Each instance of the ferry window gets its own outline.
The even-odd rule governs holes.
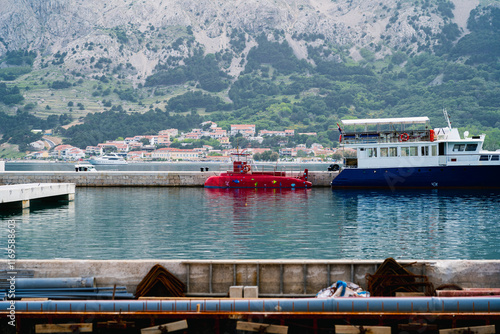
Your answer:
[[[492,155],[491,157],[491,161],[499,161],[499,157],[500,157],[499,155]]]
[[[465,149],[465,144],[455,144],[453,148],[454,153],[455,152],[460,151],[464,151]]]
[[[380,156],[383,157],[387,157],[388,155],[388,148],[381,148],[380,151]]]
[[[421,156],[428,156],[429,154],[429,147],[427,146],[422,146],[421,149]]]
[[[401,156],[408,156],[410,155],[410,151],[409,147],[402,147],[401,150]]]
[[[467,144],[466,147],[465,151],[476,151],[478,144]]]
[[[397,147],[390,147],[389,150],[389,156],[392,157],[396,157],[397,155]]]
[[[377,157],[377,149],[375,148],[369,148],[367,149],[368,153],[368,157]]]
[[[431,145],[432,152],[432,156],[437,156],[437,146],[433,145],[432,147]]]
[[[418,146],[411,146],[410,149],[410,156],[418,156]]]
[[[479,160],[482,161],[487,161],[489,160],[489,156],[487,155],[481,155]]]

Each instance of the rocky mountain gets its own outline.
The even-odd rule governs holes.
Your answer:
[[[197,127],[205,120],[211,120],[226,128],[237,122],[252,122],[260,129],[276,130],[286,128],[318,133],[317,141],[327,146],[334,145],[338,138],[337,131],[330,127],[344,117],[428,116],[439,125],[443,123],[441,108],[448,108],[456,124],[473,132],[486,130],[488,148],[500,146],[500,1],[494,0],[121,0],[3,0],[0,15],[0,116],[6,119],[0,125],[1,142],[17,143],[25,146],[32,138],[31,129],[52,129],[69,143],[81,147],[120,137],[150,133],[173,126],[183,131]]]
[[[105,0],[4,0],[0,20],[0,56],[10,50],[24,49],[37,51],[47,62],[53,54],[68,52],[64,65],[70,69],[88,71],[90,66],[89,58],[105,57],[122,64],[130,63],[136,70],[140,80],[151,74],[158,63],[166,61],[170,57],[186,57],[191,49],[184,43],[183,47],[171,48],[179,37],[193,36],[195,45],[202,45],[206,53],[214,53],[232,49],[234,56],[228,70],[229,74],[236,75],[242,70],[242,61],[258,35],[264,33],[272,37],[274,32],[280,32],[280,38],[287,40],[298,58],[308,59],[308,46],[346,49],[355,60],[361,59],[360,50],[366,48],[380,57],[399,49],[416,52],[425,45],[430,47],[437,42],[435,36],[442,32],[443,27],[455,24],[461,34],[466,33],[466,24],[470,11],[479,4],[480,0],[416,0],[412,1],[402,0],[276,0],[272,1],[256,0]],[[244,47],[235,47],[235,38],[244,32]],[[135,75],[129,79],[138,79]]]

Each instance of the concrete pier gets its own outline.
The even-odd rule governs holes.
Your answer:
[[[36,200],[40,199],[49,200],[62,200],[73,201],[75,193],[75,184],[71,183],[31,183],[29,184],[20,184],[0,186],[0,204],[3,205],[22,207],[24,209],[29,208],[31,200]]]
[[[374,274],[383,260],[16,260],[16,270],[33,270],[35,277],[45,278],[56,277],[95,277],[97,286],[126,286],[128,292],[134,293],[137,285],[155,264],[162,265],[186,285],[186,292],[188,296],[220,297],[227,296],[231,286],[256,286],[260,297],[299,297],[314,296],[317,292],[339,280],[354,282],[366,289],[365,274]],[[443,284],[455,284],[465,288],[500,288],[500,260],[402,260],[397,263],[409,265],[407,269],[417,275],[426,275],[431,283],[436,287]],[[0,268],[7,268],[7,260],[0,260]]]
[[[157,171],[103,171],[82,173],[82,172],[63,171],[56,172],[50,171],[8,171],[0,173],[0,185],[31,183],[73,183],[78,187],[147,187],[151,186],[172,187],[202,187],[206,179],[211,176],[219,174],[221,172],[181,172],[177,171],[173,172]],[[309,172],[309,181],[311,181],[314,187],[329,187],[332,180],[339,172]]]

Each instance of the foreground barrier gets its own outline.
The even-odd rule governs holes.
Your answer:
[[[452,313],[456,314],[469,313],[485,313],[500,316],[500,297],[453,297],[449,298],[431,297],[403,298],[381,297],[373,297],[369,298],[334,298],[328,299],[306,298],[274,299],[178,299],[172,300],[96,301],[16,301],[16,313],[35,312],[51,313],[56,312],[85,313],[98,311],[102,313],[113,312],[145,313],[168,312],[184,313],[189,312],[226,312],[249,313],[257,312],[274,313],[327,313],[331,312],[352,313],[437,313]],[[10,305],[10,301],[0,302],[0,310],[7,310]]]
[[[201,332],[207,328],[212,328],[211,333],[226,333],[228,328],[233,328],[234,333],[243,320],[259,330],[277,327],[272,325],[286,326],[286,333],[311,333],[330,332],[339,325],[374,326],[408,326],[422,330],[430,327],[444,329],[474,325],[488,326],[489,329],[500,326],[500,297],[456,298],[420,297],[413,298],[373,297],[370,298],[348,298],[326,299],[301,298],[281,299],[196,299],[105,301],[8,301],[0,302],[0,316],[10,320],[17,333],[29,334],[38,333],[37,328],[48,323],[72,323],[70,327],[87,323],[105,329],[152,328],[157,332],[154,325],[183,320],[192,333]],[[14,328],[0,325],[0,332],[5,333],[14,333]]]

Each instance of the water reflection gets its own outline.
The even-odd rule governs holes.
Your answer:
[[[351,256],[358,253],[361,257],[375,258],[379,254],[401,258],[441,258],[484,258],[495,259],[500,258],[500,254],[494,245],[500,240],[496,227],[499,221],[497,204],[500,199],[499,191],[458,191],[454,190],[404,191],[342,191],[334,190],[332,206],[342,226],[341,240],[349,243],[342,244],[339,250],[342,253],[348,252]],[[491,245],[495,249],[486,249]]]
[[[282,242],[281,240],[294,232],[290,233],[288,221],[290,216],[296,216],[301,209],[307,205],[310,189],[219,189],[209,188],[204,190],[207,200],[205,204],[206,210],[206,220],[212,220],[224,224],[231,234],[221,234],[228,238],[226,246],[239,245],[233,249],[232,254],[235,257],[247,256],[247,254],[264,252],[271,247]],[[278,251],[280,246],[275,247]]]
[[[12,205],[4,205],[0,206],[0,220],[7,219],[29,219],[30,213],[36,214],[49,212],[53,210],[67,209],[69,213],[75,214],[75,206],[74,201],[69,201],[63,200],[59,201],[34,199],[36,200],[30,200],[30,206],[26,208],[22,209],[20,203],[12,203]]]

